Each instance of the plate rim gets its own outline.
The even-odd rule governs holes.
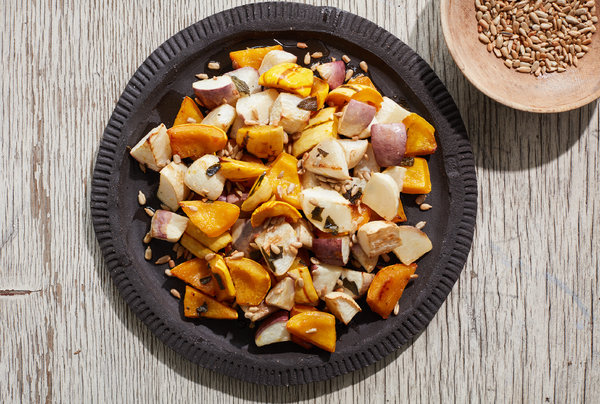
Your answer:
[[[294,385],[326,380],[371,365],[400,348],[425,329],[446,298],[460,275],[470,251],[475,225],[477,205],[477,186],[473,154],[461,116],[447,89],[426,62],[409,47],[392,34],[367,19],[334,7],[285,2],[267,2],[243,5],[214,14],[185,28],[160,45],[142,64],[133,75],[119,99],[107,125],[98,149],[92,180],[90,204],[94,228],[106,265],[117,288],[129,307],[161,341],[187,359],[208,369],[248,382],[269,385]],[[320,29],[334,36],[357,35],[370,42],[364,48],[378,55],[383,54],[405,69],[415,81],[408,85],[414,93],[416,84],[431,97],[422,101],[429,112],[433,104],[440,112],[451,146],[443,151],[443,163],[451,196],[450,207],[460,211],[460,217],[453,218],[457,227],[449,227],[445,240],[454,237],[452,253],[448,255],[440,279],[426,297],[419,296],[420,304],[412,308],[407,318],[396,330],[380,338],[375,345],[314,366],[284,367],[276,363],[267,366],[235,363],[228,357],[228,352],[217,350],[211,353],[201,341],[187,340],[170,329],[167,321],[151,310],[135,287],[135,282],[127,276],[127,269],[132,263],[125,252],[124,242],[115,237],[117,219],[110,212],[110,201],[115,191],[112,185],[118,178],[119,147],[123,142],[121,129],[133,111],[136,99],[162,68],[194,42],[210,40],[211,36],[220,35],[232,24],[265,24],[258,31],[270,31],[277,25],[279,31],[293,29],[292,24],[304,19]]]

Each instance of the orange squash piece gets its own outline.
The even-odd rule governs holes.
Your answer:
[[[227,134],[222,130],[214,126],[197,123],[187,123],[175,126],[167,130],[170,140],[171,149],[173,154],[177,154],[182,158],[192,157],[197,158],[209,153],[213,153],[222,149],[227,145]]]
[[[357,93],[364,89],[370,87],[360,84],[344,84],[330,91],[326,99],[326,103],[330,106],[342,107],[343,106],[350,101],[351,98]]]
[[[214,297],[216,293],[216,283],[212,275],[212,273],[209,269],[206,261],[200,258],[194,258],[178,265],[171,269],[171,274],[174,276],[206,294]]]
[[[437,144],[434,136],[435,131],[434,127],[423,118],[415,113],[412,113],[402,121],[406,127],[407,134],[407,138],[405,156],[415,156],[432,154],[437,150]]]
[[[324,80],[318,77],[314,77],[313,85],[311,91],[310,96],[316,98],[317,104],[317,109],[320,110],[323,108],[329,91],[329,87],[328,83]]]
[[[237,259],[226,259],[226,263],[229,269],[235,288],[236,298],[236,302],[241,305],[257,306],[263,301],[271,286],[271,279],[268,271],[260,264],[250,259],[245,258]]]
[[[316,305],[319,301],[319,297],[313,283],[311,275],[308,267],[299,263],[298,259],[288,271],[289,276],[302,279],[302,285],[301,287],[297,281],[295,285],[295,303],[298,304]]]
[[[200,318],[225,319],[234,320],[238,318],[238,314],[237,311],[205,294],[200,291],[195,289],[187,285],[184,298],[184,315],[189,318]]]
[[[287,323],[286,327],[289,333],[297,337],[303,341],[310,343],[329,352],[335,352],[336,341],[335,318],[332,314],[318,311],[307,311],[296,315],[290,318]]]
[[[192,223],[188,223],[185,233],[192,237],[211,250],[215,252],[220,250],[224,248],[233,241],[231,234],[228,231],[216,237],[209,237],[202,231],[196,226]]]
[[[364,75],[360,75],[360,76],[355,77],[348,80],[347,84],[358,84],[370,87],[376,90],[378,89],[376,87],[369,77]]]
[[[279,89],[296,94],[302,97],[308,97],[310,94],[313,86],[314,76],[312,70],[300,66],[294,63],[282,63],[274,66],[259,77],[259,84],[262,86]]]
[[[267,174],[267,176],[277,200],[283,201],[291,205],[297,209],[301,209],[301,205],[299,199],[301,191],[300,181],[297,170],[298,160],[293,156],[287,153],[283,152],[276,159],[272,164]]]
[[[302,217],[300,213],[296,208],[285,202],[279,201],[268,201],[259,206],[252,214],[251,219],[251,223],[253,227],[258,227],[268,218],[272,217],[283,216],[295,223]]]
[[[200,123],[203,119],[203,115],[197,105],[190,97],[186,96],[183,100],[180,108],[173,124],[173,126],[190,123],[189,118],[193,119],[196,123]]]
[[[362,102],[366,103],[375,107],[378,109],[381,107],[381,103],[383,102],[383,98],[379,92],[375,89],[371,87],[367,86],[363,86],[361,90],[355,94],[351,96],[351,99]]]
[[[269,52],[273,50],[281,50],[283,49],[281,45],[274,45],[274,46],[254,48],[230,52],[229,55],[232,62],[233,67],[236,69],[244,67],[252,67],[258,70],[263,60],[265,55]]]
[[[392,220],[392,222],[397,223],[399,223],[407,221],[407,219],[403,206],[401,199],[399,199],[399,204],[397,213],[396,217]]]
[[[318,311],[314,306],[298,304],[296,304],[292,309],[290,312],[290,317],[292,317],[298,314],[305,312],[314,311]]]
[[[216,297],[218,301],[231,300],[236,296],[236,290],[229,270],[222,256],[215,253],[214,257],[208,260],[207,266],[212,273],[216,283]]]
[[[206,247],[188,233],[184,233],[182,237],[180,238],[179,243],[197,257],[202,259],[208,254],[213,252],[210,249]]]
[[[423,158],[415,157],[413,166],[405,167],[407,169],[405,175],[403,184],[402,193],[411,194],[426,194],[430,192],[432,188],[431,185],[430,175],[427,161]]]
[[[204,202],[197,200],[192,201],[181,201],[180,205],[192,223],[209,237],[217,237],[221,235],[231,228],[238,218],[240,213],[240,208],[233,204],[221,201],[208,202]]]
[[[220,172],[225,178],[231,181],[241,181],[254,180],[267,170],[267,167],[261,163],[242,161],[224,157],[220,158]]]
[[[365,224],[371,220],[371,214],[372,210],[365,205],[362,205],[360,212],[357,205],[351,205],[351,217],[353,222],[356,226],[357,230]],[[331,234],[330,232],[326,234]]]
[[[250,190],[247,198],[242,204],[241,209],[246,212],[254,210],[260,203],[267,201],[270,199],[273,193],[273,189],[271,184],[267,177],[267,172],[265,172],[259,176]]]
[[[369,287],[366,300],[371,309],[385,319],[389,317],[410,279],[410,277],[415,271],[418,266],[414,263],[408,266],[401,264],[392,265],[381,269],[375,276]]]
[[[274,157],[278,155],[283,151],[285,134],[284,130],[281,126],[258,125],[254,126],[244,126],[237,131],[236,138],[237,145],[244,148],[250,153],[260,158],[265,158]]]

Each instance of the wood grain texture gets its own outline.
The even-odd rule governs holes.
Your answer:
[[[600,115],[597,103],[564,114],[536,115],[514,111],[486,98],[466,81],[455,66],[444,44],[436,0],[325,0],[304,2],[338,7],[375,21],[411,46],[429,62],[453,95],[462,113],[473,145],[479,183],[479,212],[473,248],[463,275],[429,327],[407,348],[373,366],[328,382],[288,388],[269,388],[243,383],[194,366],[165,347],[135,318],[118,295],[106,271],[92,229],[89,210],[89,183],[99,139],[116,101],[129,78],[151,51],[179,30],[211,14],[249,1],[49,1],[22,2],[7,0],[0,5],[3,32],[0,37],[2,110],[0,151],[0,207],[0,402],[165,402],[192,401],[216,403],[257,401],[292,402],[596,402],[600,396],[600,253]]]

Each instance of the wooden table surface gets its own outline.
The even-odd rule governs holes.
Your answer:
[[[404,350],[370,367],[327,382],[305,386],[270,388],[247,384],[196,367],[164,346],[127,308],[109,278],[91,225],[89,199],[91,174],[101,134],[120,93],[135,70],[156,47],[179,30],[211,14],[248,1],[29,1],[7,0],[0,5],[2,70],[2,131],[0,145],[0,213],[0,402],[172,402],[191,401],[211,403],[257,401],[364,402],[598,402],[600,395],[600,237],[600,116],[597,102],[564,114],[538,115],[511,110],[483,96],[459,72],[448,53],[440,27],[440,16],[436,0],[341,0],[305,1],[312,4],[336,6],[374,21],[414,48],[435,70],[456,100],[468,129],[475,156],[479,193],[477,226],[471,253],[459,282],[426,331]]]

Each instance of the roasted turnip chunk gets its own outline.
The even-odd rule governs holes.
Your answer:
[[[273,89],[268,90],[253,94],[247,97],[243,97],[237,102],[236,107],[237,114],[243,119],[245,125],[267,125],[269,122],[271,109],[273,104],[277,98],[279,93]]]
[[[364,156],[367,150],[369,144],[368,140],[351,140],[343,139],[337,141],[343,148],[349,170],[350,169],[354,168]]]
[[[407,170],[406,168],[398,166],[387,167],[383,172],[383,173],[392,177],[398,186],[398,187],[402,191],[405,174]]]
[[[331,292],[326,295],[323,298],[330,312],[343,323],[347,325],[358,312],[362,311],[360,307],[352,297],[342,292]]]
[[[270,226],[261,232],[256,238],[256,242],[260,249],[266,262],[275,275],[280,276],[285,274],[292,265],[297,253],[295,253],[289,248],[291,244],[298,241],[295,231],[289,223],[285,222],[274,226]]]
[[[240,305],[241,309],[245,312],[245,318],[246,318],[253,322],[259,321],[263,319],[269,315],[279,310],[277,307],[267,305],[264,301],[257,306]]]
[[[304,247],[308,248],[312,248],[313,242],[313,235],[309,224],[303,219],[299,219],[293,226],[295,231],[298,239],[303,245]]]
[[[372,146],[369,142],[365,155],[359,162],[353,170],[354,176],[360,177],[359,173],[368,173],[379,172],[380,168],[375,159]]]
[[[327,81],[330,91],[338,87],[344,83],[346,71],[345,68],[345,63],[342,61],[336,61],[318,65],[316,69],[319,74],[323,79]]]
[[[360,135],[368,126],[374,117],[376,112],[376,108],[366,103],[354,100],[350,100],[348,104],[344,107],[342,116],[339,122],[338,133],[347,137],[352,137]]]
[[[287,330],[286,325],[289,318],[289,313],[284,311],[279,311],[271,316],[263,322],[257,330],[255,336],[255,343],[258,347],[275,343],[289,341],[291,340],[291,336]]]
[[[432,243],[426,234],[420,230],[412,226],[399,226],[398,230],[401,241],[401,245],[393,249],[394,253],[403,264],[408,265],[414,262],[432,249]]]
[[[302,189],[308,189],[318,187],[323,187],[327,189],[331,189],[327,183],[323,183],[317,179],[317,175],[315,173],[306,170],[300,177],[301,185],[302,185]]]
[[[362,297],[367,291],[375,275],[370,273],[359,271],[344,269],[340,277],[344,291],[344,292],[354,298]]]
[[[258,70],[260,76],[274,66],[279,64],[286,63],[296,63],[297,57],[291,53],[281,50],[272,50],[265,55]]]
[[[410,112],[406,110],[399,105],[391,99],[384,96],[383,101],[380,108],[375,117],[378,122],[383,124],[390,123],[401,123],[404,119],[410,115]]]
[[[350,241],[348,237],[336,237],[332,238],[314,238],[312,248],[315,255],[321,262],[332,265],[343,266],[347,264],[350,252]]]
[[[160,178],[159,187],[157,192],[157,196],[161,202],[168,206],[171,210],[176,211],[179,207],[179,202],[180,202],[188,197],[190,189],[185,185],[184,180],[185,174],[187,170],[187,166],[182,163],[171,162],[160,171]]]
[[[400,191],[395,181],[389,175],[381,173],[373,173],[363,191],[362,202],[368,206],[381,216],[387,220],[391,220],[397,215],[399,204],[399,197]]]
[[[295,291],[295,281],[289,277],[285,277],[275,285],[267,295],[264,301],[269,305],[278,307],[284,310],[291,310],[294,305]]]
[[[317,228],[322,231],[336,234],[354,231],[354,225],[352,219],[352,212],[350,202],[337,192],[320,187],[317,187],[309,189],[303,190],[301,194],[301,203],[302,209],[309,221]]]
[[[320,143],[312,149],[304,163],[304,168],[316,174],[339,180],[344,180],[350,178],[344,150],[336,139],[328,139]]]
[[[236,111],[236,117],[230,129],[228,137],[233,140],[235,141],[236,137],[237,137],[237,133],[240,128],[244,126],[244,119],[239,115],[237,115],[237,108]]]
[[[205,125],[211,125],[217,127],[221,129],[225,132],[227,132],[233,123],[236,117],[236,109],[228,104],[223,104],[213,110],[203,119],[201,123]]]
[[[353,245],[351,250],[353,256],[368,273],[372,272],[375,268],[377,264],[379,258],[377,255],[370,257],[365,253],[359,243]]]
[[[134,158],[140,163],[145,165],[152,170],[159,171],[169,163],[172,156],[172,152],[170,144],[170,140],[165,125],[161,124],[153,129],[147,134],[131,149],[130,154]]]
[[[358,241],[363,251],[370,257],[374,257],[391,251],[401,245],[401,240],[399,235],[398,228],[393,222],[381,221],[373,221],[367,223],[360,228],[357,233]]]
[[[270,114],[270,124],[276,126],[282,126],[286,133],[291,134],[301,131],[307,124],[310,118],[310,111],[304,110],[297,107],[298,103],[302,102],[302,98],[292,94],[286,93],[280,93],[272,106]]]
[[[236,251],[244,252],[247,257],[249,255],[251,250],[250,245],[254,240],[257,236],[264,228],[262,225],[255,228],[251,224],[250,220],[242,219],[238,219],[234,225],[232,226],[231,233],[233,241],[232,242],[232,246]]]
[[[216,200],[223,192],[225,182],[225,178],[218,170],[213,174],[214,167],[219,164],[219,159],[217,156],[207,154],[195,161],[188,169],[185,175],[185,184],[191,189],[198,194],[206,197],[212,200]]]
[[[319,296],[321,298],[335,289],[337,282],[341,275],[343,268],[336,266],[325,264],[318,264],[320,265],[315,265],[311,272],[311,274],[313,281],[313,285]]]
[[[151,221],[151,237],[162,240],[168,241],[173,243],[178,241],[186,230],[189,219],[185,217],[166,210],[156,210]]]
[[[259,77],[258,71],[251,67],[244,67],[224,74],[228,76],[233,76],[242,81],[247,85],[249,91],[247,95],[256,93],[260,91],[261,87],[258,83]],[[242,92],[241,96],[245,95]]]
[[[203,106],[209,109],[213,109],[218,106],[224,104],[233,104],[236,102],[240,95],[233,81],[230,76],[217,76],[210,79],[207,79],[194,82],[192,86],[195,94],[198,99]]]
[[[371,127],[371,139],[373,150],[377,163],[381,166],[385,167],[399,165],[403,158],[406,150],[406,145],[407,137],[405,125],[402,123],[381,124],[376,124]]]

